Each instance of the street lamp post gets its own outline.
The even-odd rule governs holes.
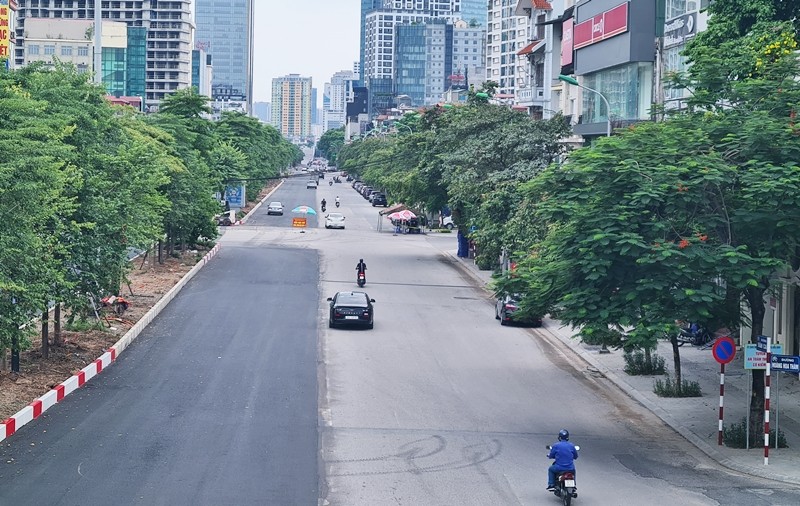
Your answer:
[[[569,76],[559,74],[558,77],[559,80],[579,87],[597,94],[604,102],[607,108],[607,131],[606,136],[611,136],[611,124],[610,109],[610,105],[608,101],[604,95],[600,92],[594,89],[585,86],[580,84],[577,80]]]
[[[409,126],[402,123],[396,122],[392,125],[396,128],[397,126],[401,126],[408,129],[411,134],[413,134],[413,129]]]

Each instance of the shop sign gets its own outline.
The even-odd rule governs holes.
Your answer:
[[[577,49],[605,40],[628,31],[628,1],[611,9],[575,25],[573,34],[574,48]]]
[[[563,67],[573,63],[573,44],[574,22],[573,18],[569,18],[562,23],[562,33],[561,56],[561,66]]]
[[[696,35],[697,27],[697,12],[692,12],[669,20],[665,23],[664,36],[664,48],[668,48],[685,44],[690,39]]]

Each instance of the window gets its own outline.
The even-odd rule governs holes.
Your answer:
[[[72,50],[72,46],[62,46],[61,49],[61,55],[64,56],[72,56],[73,51]]]
[[[40,47],[37,45],[29,45],[28,48],[28,54],[31,55],[39,55],[40,53]]]
[[[55,53],[55,46],[53,45],[45,45],[44,48],[44,55],[54,55]]]
[[[77,55],[80,56],[88,56],[89,54],[89,48],[85,46],[81,46],[77,48]]]

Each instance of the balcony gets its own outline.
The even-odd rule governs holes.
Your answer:
[[[542,106],[545,101],[545,93],[543,87],[533,87],[527,86],[516,89],[516,101],[519,105],[530,106]]]

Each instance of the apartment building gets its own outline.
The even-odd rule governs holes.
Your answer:
[[[346,121],[346,113],[347,103],[353,99],[353,84],[358,81],[358,76],[353,72],[348,70],[345,70],[334,73],[329,82],[324,84],[322,123],[323,132],[328,130],[343,127]]]
[[[284,137],[291,140],[302,140],[309,137],[311,133],[311,99],[312,79],[308,77],[303,77],[298,74],[289,74],[289,75],[273,79],[272,84],[271,115],[272,119],[271,123],[277,128]]]
[[[103,20],[122,22],[131,27],[143,28],[146,34],[144,91],[145,105],[148,110],[156,110],[159,102],[167,95],[179,89],[189,87],[191,83],[191,48],[193,26],[190,9],[191,0],[130,0],[104,2],[101,7]],[[31,19],[70,20],[94,20],[94,2],[90,0],[32,0],[19,3],[16,18],[14,56],[14,65],[18,67],[26,64],[26,22]],[[52,33],[51,37],[58,38],[59,33]]]
[[[524,87],[526,62],[520,60],[517,53],[528,44],[528,18],[517,14],[517,0],[489,0],[487,28],[486,65],[486,79],[498,82],[497,97],[513,102],[517,89]]]

